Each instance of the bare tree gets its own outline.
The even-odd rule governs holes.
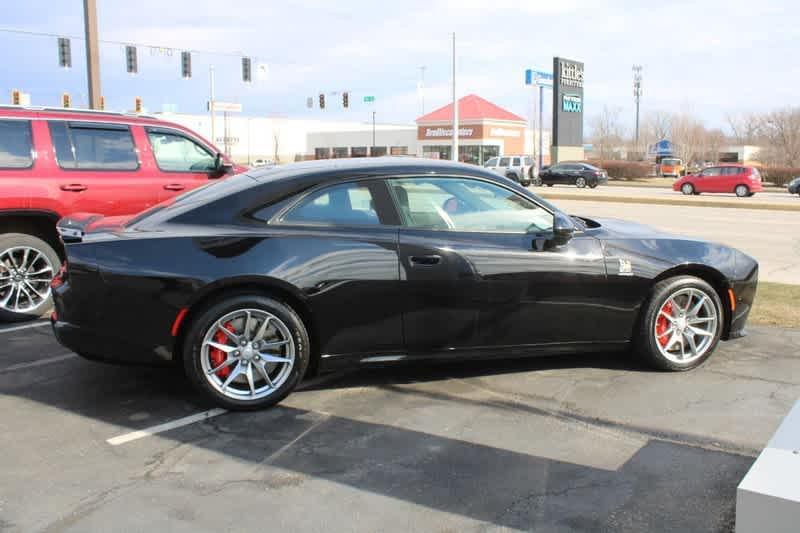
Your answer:
[[[796,166],[800,165],[800,107],[794,107],[774,111],[761,116],[758,122],[758,132],[763,141],[765,148],[762,158],[765,162],[776,165]]]
[[[759,143],[759,134],[760,118],[758,114],[754,113],[740,113],[736,114],[730,113],[726,115],[726,120],[731,133],[731,138],[734,143],[744,145]]]
[[[707,131],[702,122],[695,118],[691,113],[686,111],[675,114],[670,117],[670,138],[673,144],[677,156],[687,164],[693,161],[700,160],[705,158],[707,135]]]
[[[592,133],[591,139],[593,144],[597,148],[599,157],[604,160],[613,158],[614,150],[623,144],[624,129],[620,121],[621,108],[617,107],[604,106],[600,114],[596,115],[591,118],[589,123]]]

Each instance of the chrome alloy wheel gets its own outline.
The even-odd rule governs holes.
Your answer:
[[[657,314],[653,333],[659,350],[663,356],[674,363],[687,364],[703,356],[714,343],[717,335],[719,320],[718,310],[710,296],[703,291],[695,288],[685,288],[677,291],[668,297]]]
[[[216,321],[207,331],[201,347],[201,365],[205,377],[212,387],[227,397],[239,401],[256,400],[269,396],[283,385],[291,373],[295,360],[295,344],[289,328],[277,316],[260,309],[242,309],[228,313]]]
[[[576,185],[578,188],[582,188],[586,187],[586,179],[583,177],[578,177],[576,180]]]
[[[0,251],[0,308],[11,312],[20,313],[30,312],[47,302],[50,296],[50,283],[54,273],[53,265],[44,253],[34,248],[23,246],[19,246]]]

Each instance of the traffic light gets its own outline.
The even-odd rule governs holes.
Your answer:
[[[142,98],[137,96],[135,99],[134,111],[137,113],[141,113],[143,108],[142,105]]]
[[[343,92],[342,97],[342,103],[344,108],[348,108],[349,106],[349,93],[347,92]]]
[[[138,67],[137,50],[135,46],[126,45],[125,49],[126,61],[126,68],[128,73],[132,74],[136,74],[138,71]]]
[[[252,82],[252,76],[251,59],[248,57],[242,57],[242,78],[243,82],[248,83]]]
[[[191,57],[191,53],[187,51],[183,51],[181,54],[181,64],[182,76],[185,80],[191,78],[192,72]]]
[[[21,93],[19,90],[15,89],[13,90],[12,91],[11,98],[13,106],[14,105],[21,105]]]
[[[102,94],[99,98],[99,109],[101,110],[105,110],[105,98]]]
[[[313,107],[313,97],[307,97],[306,102],[306,106],[307,108],[312,109]]]
[[[62,96],[62,107],[66,108],[70,108],[71,106],[71,97],[69,93],[63,93]]]
[[[71,51],[71,43],[69,38],[58,37],[58,46],[59,66],[63,68],[71,68],[72,64]]]
[[[320,93],[319,96],[319,108],[321,109],[325,109],[325,95],[322,93]]]

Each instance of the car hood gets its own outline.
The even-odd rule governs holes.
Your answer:
[[[647,225],[631,221],[613,218],[592,218],[587,220],[593,221],[600,225],[599,228],[591,229],[592,224],[589,225],[593,235],[599,238],[606,239],[626,239],[679,238],[685,240],[697,240],[692,238],[669,233]]]

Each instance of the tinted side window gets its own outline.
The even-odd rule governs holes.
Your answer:
[[[485,166],[490,166],[488,167],[495,166],[496,166],[498,162],[498,158],[495,157],[488,160],[485,164]]]
[[[138,159],[135,151],[130,129],[126,126],[111,126],[107,128],[102,126],[87,126],[62,122],[50,122],[50,129],[59,166],[66,169],[117,170],[134,170],[138,168]]]
[[[374,200],[369,187],[363,183],[346,183],[325,188],[309,195],[283,217],[284,221],[291,222],[351,225],[375,225],[380,224],[375,208]]]
[[[503,167],[507,167],[509,166],[510,158],[506,157],[501,157],[503,158],[500,158],[498,166]]]
[[[159,169],[164,171],[183,172],[212,172],[215,168],[215,156],[200,145],[192,140],[182,135],[158,130],[148,129],[147,132],[153,154]]]
[[[513,159],[512,166],[517,167],[521,165],[520,160],[520,158],[516,157],[514,158]]]
[[[31,167],[33,163],[32,154],[32,143],[31,126],[29,121],[15,120],[0,120],[0,168],[8,168],[15,169]]]
[[[553,215],[529,200],[497,185],[479,180],[466,178],[419,178],[390,179],[391,191],[405,226],[416,228],[462,231],[520,233],[552,230]]]

